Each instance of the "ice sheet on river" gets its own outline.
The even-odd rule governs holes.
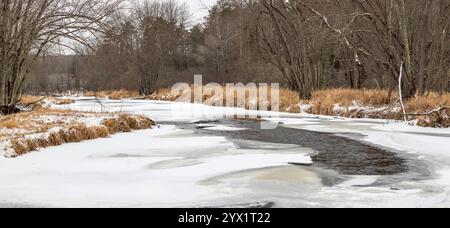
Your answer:
[[[242,153],[224,138],[216,137],[195,136],[191,133],[164,126],[159,129],[141,131],[130,134],[120,134],[108,139],[102,139],[76,144],[69,144],[44,150],[14,159],[0,159],[0,204],[9,205],[32,205],[48,207],[59,206],[68,207],[145,207],[190,206],[206,205],[210,201],[221,202],[216,200],[229,194],[226,189],[218,189],[214,186],[204,186],[201,182],[224,174],[263,168],[285,166],[292,162],[310,164],[312,159],[304,153],[288,154],[254,150],[250,153]]]

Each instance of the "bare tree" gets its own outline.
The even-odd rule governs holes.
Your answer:
[[[402,85],[403,97],[408,98],[415,95],[423,95],[425,91],[433,89],[444,90],[448,85],[449,48],[450,0],[432,0],[428,1],[420,0],[367,0],[320,1],[298,0],[285,1],[277,0],[261,0],[262,15],[269,18],[269,23],[265,22],[260,25],[259,36],[265,45],[263,51],[271,62],[279,67],[285,77],[294,88],[300,90],[302,97],[308,98],[310,92],[323,86],[319,84],[321,76],[315,71],[311,71],[312,65],[318,60],[312,61],[313,50],[317,50],[321,48],[312,44],[314,39],[319,40],[319,45],[330,42],[327,38],[332,37],[345,47],[344,52],[347,57],[337,56],[349,78],[348,82],[352,88],[361,88],[361,82],[365,81],[370,73],[377,78],[387,73],[395,83],[383,83],[390,89],[396,88],[398,81],[398,66],[404,61],[404,75]],[[321,62],[325,61],[330,54],[325,50],[319,50],[321,54],[325,55]],[[331,48],[335,50],[343,49],[336,42]],[[327,35],[319,36],[326,30],[332,32]],[[312,33],[316,37],[307,37]],[[339,14],[334,12],[340,10]]]
[[[366,50],[365,55],[366,59],[380,63],[384,69],[388,70],[394,81],[398,82],[398,66],[404,61],[404,74],[402,86],[403,96],[407,98],[416,95],[423,95],[425,91],[432,89],[443,90],[442,81],[448,81],[448,68],[450,61],[448,53],[450,49],[448,32],[450,27],[450,0],[444,0],[374,0],[370,1],[358,0],[352,0],[357,13],[361,13],[365,16],[357,19],[352,26],[358,46]]]
[[[87,45],[87,36],[96,34],[104,28],[102,23],[116,8],[120,2],[119,0],[110,1],[96,0],[0,0],[0,105],[3,113],[12,113],[23,92],[26,79],[34,62],[42,52],[48,46],[57,44],[71,48],[63,42],[68,39]]]
[[[138,28],[137,35],[136,59],[137,69],[140,79],[140,92],[144,95],[149,95],[155,92],[157,88],[157,81],[165,72],[165,67],[168,61],[173,60],[175,55],[180,51],[178,43],[182,36],[189,16],[186,4],[179,4],[172,0],[166,1],[144,1],[135,5],[134,10],[136,26]]]
[[[321,21],[296,1],[268,0],[262,0],[260,3],[260,8],[256,10],[260,13],[260,23],[258,27],[257,35],[262,42],[260,48],[261,52],[269,62],[278,67],[285,79],[293,89],[299,91],[300,96],[305,99],[310,98],[313,92],[326,86],[327,83],[326,78],[327,74],[332,71],[330,44],[336,43],[334,37],[327,30],[321,29]]]

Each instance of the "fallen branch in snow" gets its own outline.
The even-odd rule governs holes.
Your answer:
[[[19,101],[19,107],[23,110],[34,110],[34,109],[43,107],[46,108],[45,106],[54,105],[66,105],[73,104],[75,101],[72,99],[66,99],[57,97],[49,96],[40,96],[24,95]]]
[[[444,106],[424,113],[413,113],[407,114],[407,115],[416,120],[417,125],[424,127],[431,127],[446,128],[450,127],[450,117],[449,113],[450,107],[448,106]]]
[[[407,116],[424,116],[431,115],[437,113],[442,113],[440,112],[450,110],[450,106],[444,106],[440,107],[434,110],[428,111],[430,112],[420,113],[406,113]]]
[[[348,118],[354,118],[358,116],[363,110],[361,109],[359,109]]]
[[[40,103],[46,99],[46,97],[43,97],[35,101],[25,104],[23,104],[23,108],[25,109],[29,109],[33,110],[35,109],[37,104]],[[21,101],[20,99],[18,103],[21,103]]]

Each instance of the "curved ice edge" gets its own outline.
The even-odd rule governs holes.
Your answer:
[[[196,127],[197,129],[201,129],[211,131],[223,131],[221,132],[230,131],[228,132],[237,131],[245,131],[249,129],[245,128],[239,128],[227,125],[217,125],[205,123],[201,124],[197,124]]]
[[[314,164],[310,156],[299,154],[247,154],[243,155],[232,155],[213,157],[202,161],[202,163],[197,165],[192,166],[169,169],[161,171],[167,177],[175,177],[182,172],[184,177],[196,182],[200,182],[206,179],[213,177],[242,171],[283,166],[288,166],[293,163],[298,164],[309,165]]]
[[[245,131],[249,129],[245,128],[238,128],[226,126],[215,126],[213,127],[209,127],[203,128],[204,130],[215,131],[230,131],[228,132],[235,131]]]

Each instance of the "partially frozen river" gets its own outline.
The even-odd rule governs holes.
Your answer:
[[[297,114],[278,114],[267,112],[257,113],[258,119],[225,119],[224,115],[243,114],[245,110],[208,107],[202,105],[149,101],[119,101],[103,100],[101,105],[93,99],[83,98],[72,105],[59,107],[85,111],[126,112],[145,115],[155,120],[159,125],[155,129],[117,135],[108,138],[50,148],[14,159],[0,158],[0,206],[17,207],[443,207],[450,206],[450,129],[424,129],[387,121],[365,120],[353,120]],[[277,123],[278,127],[273,129],[261,129],[261,122]]]

